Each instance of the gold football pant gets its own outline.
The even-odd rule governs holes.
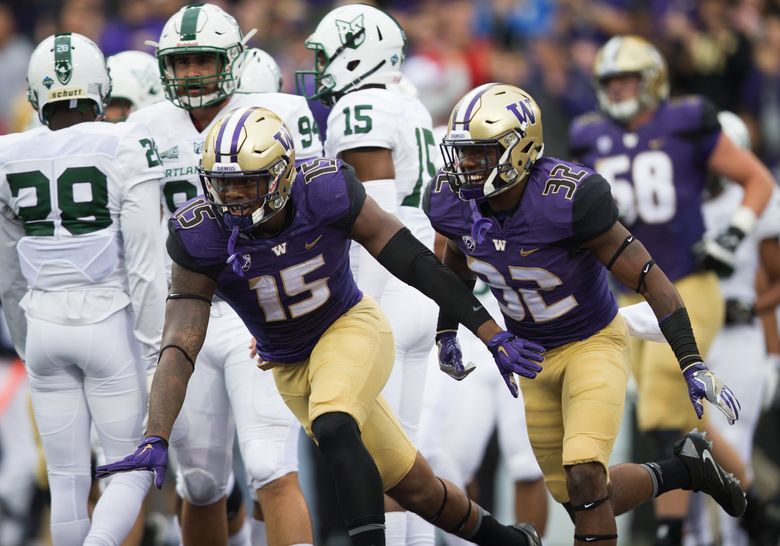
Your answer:
[[[637,415],[639,429],[643,431],[662,430],[675,430],[684,433],[701,424],[696,415],[689,398],[686,384],[675,356],[668,343],[658,343],[632,339],[632,368],[638,387]],[[674,283],[686,306],[698,347],[706,361],[707,352],[724,321],[724,307],[717,278],[714,273],[698,273],[684,277]],[[641,301],[641,296],[631,296],[621,297],[621,305]]]
[[[388,321],[375,302],[369,298],[364,298],[333,323],[321,337],[308,359],[297,364],[271,364],[277,388],[285,402],[304,428],[307,434],[312,438],[311,423],[322,414],[333,412],[343,412],[353,417],[360,427],[362,439],[379,470],[386,491],[397,485],[413,466],[417,451],[380,394],[389,376],[394,360],[394,340]]]
[[[617,315],[609,325],[586,340],[572,342],[546,352],[542,372],[533,380],[521,378],[530,442],[543,473],[547,487],[557,502],[564,503],[569,501],[564,466],[598,461],[607,470],[609,458],[622,420],[628,374],[628,330],[621,316]]]

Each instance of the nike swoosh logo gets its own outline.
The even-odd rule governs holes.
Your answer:
[[[309,242],[305,243],[305,250],[309,250],[315,246],[320,240],[323,236],[322,233],[321,235],[311,242]]]
[[[480,305],[477,306],[473,306],[472,310],[475,312],[479,311],[480,310],[484,308]]]
[[[524,257],[528,256],[539,250],[540,250],[540,248],[536,248],[535,249],[525,250],[527,249],[522,249],[520,250],[520,254],[523,258]]]
[[[723,480],[717,468],[716,462],[715,462],[713,457],[710,451],[705,449],[702,453],[702,459],[706,462],[708,462],[712,464],[718,477],[719,481],[723,484]]]
[[[591,502],[593,503],[587,503],[582,506],[586,509],[588,509],[594,505],[595,503]]]

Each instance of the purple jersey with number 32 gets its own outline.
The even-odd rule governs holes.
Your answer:
[[[218,283],[217,294],[236,311],[257,341],[258,352],[264,360],[283,363],[295,363],[306,359],[326,329],[363,297],[354,281],[349,266],[350,229],[366,195],[350,166],[334,160],[317,159],[299,166],[287,207],[292,207],[292,217],[280,233],[269,238],[239,238],[236,248],[244,268],[244,276],[239,276],[226,264],[229,233],[214,216],[213,210],[202,196],[190,200],[177,210],[169,222],[168,250],[173,260],[185,267],[212,276]]]
[[[424,208],[435,229],[456,243],[466,258],[469,268],[487,284],[498,301],[508,328],[514,334],[549,348],[588,338],[611,322],[617,313],[617,306],[608,286],[606,268],[581,244],[607,231],[616,222],[617,212],[606,181],[583,166],[553,158],[541,158],[534,165],[518,207],[502,224],[495,218],[483,242],[479,244],[472,238],[471,231],[474,220],[471,204],[460,200],[441,174],[433,179],[426,190]]]

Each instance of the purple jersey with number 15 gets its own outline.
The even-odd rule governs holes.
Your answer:
[[[365,201],[365,191],[349,166],[339,161],[327,159],[315,159],[298,167],[287,206],[288,219],[282,231],[272,237],[239,237],[235,248],[243,265],[244,275],[240,276],[227,264],[229,231],[224,228],[203,196],[190,200],[177,210],[169,222],[168,251],[173,260],[185,268],[205,274],[215,279],[218,285],[217,292],[239,315],[257,341],[258,352],[264,360],[282,363],[297,363],[307,358],[326,329],[362,298],[349,267],[350,230]]]
[[[440,174],[427,186],[423,207],[435,230],[454,241],[466,258],[469,268],[487,284],[498,301],[508,328],[513,334],[538,343],[549,349],[590,337],[610,323],[617,313],[617,306],[608,286],[606,269],[590,252],[582,248],[582,244],[606,232],[617,220],[617,211],[607,182],[599,175],[581,165],[553,158],[541,158],[534,165],[517,209],[501,223],[495,217],[483,243],[476,243],[471,234],[474,217],[470,203],[461,201],[450,188],[444,175]]]

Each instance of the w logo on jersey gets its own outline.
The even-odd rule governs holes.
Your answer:
[[[273,247],[272,246],[272,250],[277,257],[282,255],[286,253],[286,242],[284,242],[280,244]]]
[[[525,99],[521,99],[520,101],[507,105],[506,109],[513,113],[524,126],[530,124],[532,125],[536,123],[536,116],[529,100]]]
[[[336,20],[337,29],[341,43],[346,47],[355,49],[361,45],[365,40],[364,16],[361,14],[351,21],[346,21]]]
[[[497,251],[505,251],[506,245],[506,240],[501,240],[493,239],[494,246]]]

